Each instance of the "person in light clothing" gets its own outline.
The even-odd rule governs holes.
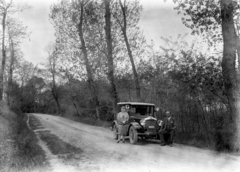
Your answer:
[[[129,115],[126,111],[126,107],[124,106],[121,107],[121,112],[119,112],[117,116],[118,130],[118,139],[117,143],[118,143],[122,140],[123,143],[125,143],[125,137],[127,133],[128,125]]]

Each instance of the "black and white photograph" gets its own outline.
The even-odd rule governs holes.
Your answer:
[[[240,168],[240,0],[0,0],[0,172],[238,172]]]

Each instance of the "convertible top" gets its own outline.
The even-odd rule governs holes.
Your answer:
[[[116,104],[121,105],[139,105],[152,106],[156,106],[154,104],[150,103],[136,102],[120,102]]]

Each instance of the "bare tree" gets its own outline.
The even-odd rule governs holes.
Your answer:
[[[10,97],[12,86],[13,77],[14,65],[16,63],[16,59],[17,53],[19,50],[20,39],[23,39],[26,35],[26,27],[22,26],[22,23],[12,18],[9,18],[7,23],[8,33],[8,41],[10,54],[9,65],[8,81],[8,85],[6,90],[7,96],[7,101],[9,105],[10,103]]]
[[[113,101],[114,112],[115,110],[116,112],[116,108],[118,100],[118,96],[115,83],[114,75],[114,71],[113,54],[112,40],[111,31],[111,17],[110,4],[111,0],[104,0],[105,8],[105,24],[106,22],[105,30],[107,46],[107,50],[108,68],[108,78],[110,82],[110,88],[111,86],[110,91]]]
[[[46,65],[47,69],[47,71],[50,75],[50,81],[49,85],[51,90],[52,95],[56,103],[58,109],[58,113],[62,115],[63,115],[63,113],[60,102],[60,94],[59,87],[57,85],[56,80],[57,74],[58,70],[57,72],[58,51],[55,46],[50,44],[50,45],[46,48],[49,56],[48,56]]]
[[[127,48],[128,56],[129,56],[132,67],[133,72],[134,80],[136,91],[136,96],[138,101],[141,101],[141,94],[139,80],[137,71],[135,65],[131,48],[128,37],[127,33],[128,27],[128,23],[131,22],[131,17],[134,15],[134,10],[138,10],[137,8],[133,7],[134,8],[130,11],[126,11],[128,10],[128,8],[126,0],[123,2],[120,0],[119,1],[119,3],[122,15],[122,18],[118,17],[120,16],[114,15],[114,16],[121,29],[122,34],[124,38],[125,43]],[[127,14],[128,12],[128,17],[130,16],[130,18],[128,18],[127,19]],[[136,18],[136,20],[134,22],[138,20]],[[132,14],[129,13],[133,12]],[[129,20],[128,22],[126,21]]]
[[[5,0],[1,0],[0,3],[0,16],[2,16],[2,39],[2,64],[0,74],[0,100],[3,100],[1,99],[6,98],[6,95],[4,87],[4,74],[6,66],[6,52],[7,48],[6,41],[6,30],[8,19],[10,14],[14,14],[14,13],[22,11],[28,8],[30,8],[26,5],[15,5],[12,0],[7,1]]]
[[[98,98],[96,89],[94,85],[94,81],[92,72],[91,67],[89,61],[87,48],[85,42],[83,26],[84,24],[84,8],[88,1],[82,0],[77,0],[77,3],[75,0],[74,5],[81,11],[79,11],[72,16],[73,20],[76,25],[78,31],[78,35],[80,39],[81,45],[81,50],[83,54],[84,61],[87,73],[87,77],[88,79],[87,81],[89,85],[89,87],[91,91],[92,96],[92,100],[94,104],[98,120],[99,118],[100,120],[100,115],[99,106],[100,106]]]
[[[11,7],[13,3],[12,4],[12,0],[8,3],[7,3],[4,1],[0,1],[0,14],[2,17],[2,64],[0,76],[0,99],[1,101],[4,97],[3,98],[4,90],[4,75],[6,60],[6,49],[5,40],[6,24],[7,16],[8,12]]]

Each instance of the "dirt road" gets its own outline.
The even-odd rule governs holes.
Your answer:
[[[112,132],[108,129],[100,127],[96,127],[87,125],[56,116],[38,114],[34,114],[40,121],[45,129],[50,130],[52,134],[57,136],[64,141],[82,149],[84,153],[81,158],[77,161],[77,168],[67,166],[61,166],[61,164],[53,163],[59,167],[57,168],[52,168],[56,171],[67,171],[63,168],[68,168],[68,171],[83,171],[90,172],[88,171],[99,172],[136,172],[160,172],[158,171],[167,172],[184,172],[188,171],[201,172],[213,171],[220,172],[237,172],[240,168],[240,157],[227,154],[216,154],[210,151],[176,144],[172,147],[165,146],[161,147],[158,142],[140,142],[136,145],[131,145],[128,141],[125,143],[117,143],[112,137]]]

